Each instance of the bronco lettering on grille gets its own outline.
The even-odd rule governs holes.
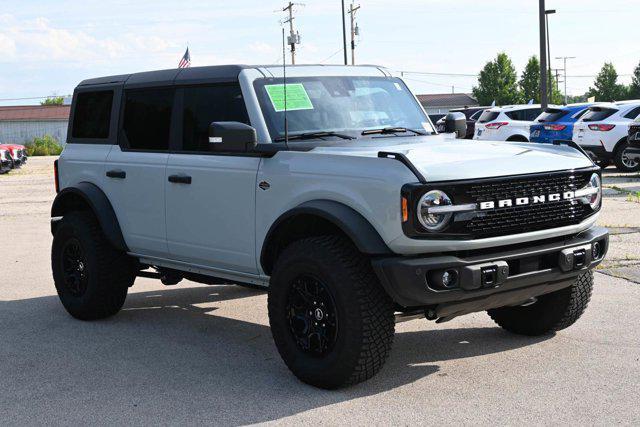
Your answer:
[[[518,206],[524,206],[534,204],[539,204],[552,202],[556,202],[562,200],[572,200],[580,196],[574,191],[567,191],[563,193],[555,193],[544,195],[536,195],[529,197],[521,197],[509,199],[502,199],[494,201],[484,201],[479,203],[480,210],[485,210],[499,208]]]

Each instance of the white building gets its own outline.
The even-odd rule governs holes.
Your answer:
[[[66,139],[70,110],[70,105],[50,106],[31,105],[29,106],[0,106],[0,143],[23,143],[31,141],[36,137],[42,137],[49,134],[61,143],[65,143]]]

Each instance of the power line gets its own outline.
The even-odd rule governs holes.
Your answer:
[[[344,48],[340,48],[340,49],[333,53],[331,55],[324,59],[319,62],[322,63],[323,63],[327,61],[335,56],[339,53],[343,51]]]
[[[9,98],[0,98],[0,101],[12,101],[29,100],[48,99],[52,98],[56,98],[63,97],[61,98],[69,97],[72,95],[70,94],[68,95],[50,95],[46,96],[30,97]]]

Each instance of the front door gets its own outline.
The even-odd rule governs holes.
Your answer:
[[[255,252],[255,204],[256,180],[260,159],[256,157],[213,154],[209,153],[208,128],[212,121],[230,121],[249,122],[239,84],[219,84],[215,85],[185,87],[178,89],[176,106],[183,113],[178,118],[181,128],[181,145],[169,157],[164,181],[166,190],[166,216],[168,248],[172,259],[202,266],[237,272],[257,273],[257,266]]]

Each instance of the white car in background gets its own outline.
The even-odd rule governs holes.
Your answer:
[[[640,115],[640,99],[613,103],[599,103],[589,107],[588,111],[574,124],[573,137],[574,142],[578,143],[584,150],[588,152],[601,167],[606,167],[612,161],[620,171],[629,172],[640,170],[640,162],[628,156],[627,151],[629,145],[627,140],[629,124]]]
[[[530,138],[530,126],[542,111],[541,105],[528,104],[526,105],[515,105],[499,107],[495,107],[485,110],[480,116],[476,124],[475,133],[473,139],[478,140],[507,141],[517,141],[528,142]]]

